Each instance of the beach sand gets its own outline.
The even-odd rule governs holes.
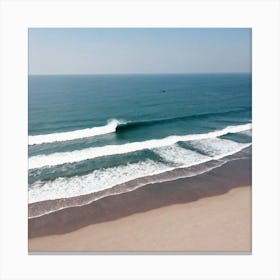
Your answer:
[[[29,241],[29,250],[34,252],[37,251],[49,251],[53,252],[62,251],[121,251],[126,252],[139,251],[153,252],[164,251],[169,252],[173,251],[204,252],[251,252],[251,188],[247,186],[233,189],[225,194],[217,196],[205,198],[191,203],[179,204],[168,206],[142,213],[135,214],[117,220],[91,225],[66,234],[56,235],[34,238]]]
[[[166,252],[251,252],[251,159],[242,159],[229,162],[223,166],[214,169],[206,173],[190,178],[184,178],[168,182],[151,184],[130,192],[104,198],[84,206],[67,208],[41,217],[29,219],[29,252]]]

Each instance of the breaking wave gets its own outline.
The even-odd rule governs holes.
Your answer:
[[[33,135],[29,136],[29,145],[37,145],[47,143],[51,143],[58,142],[75,140],[80,139],[102,135],[110,133],[119,132],[135,129],[142,127],[151,126],[158,124],[169,123],[180,121],[195,119],[200,119],[207,118],[211,116],[219,116],[226,115],[230,113],[237,113],[246,111],[249,108],[245,107],[244,108],[228,111],[213,113],[208,113],[191,115],[172,118],[161,119],[157,119],[144,121],[125,121],[114,119],[108,121],[106,125],[102,126],[71,131],[66,132],[62,132],[40,135]]]
[[[55,133],[43,135],[37,135],[29,136],[29,145],[36,145],[46,143],[50,143],[63,141],[67,141],[85,138],[90,137],[107,134],[110,133],[115,132],[117,127],[120,122],[119,121],[114,119],[109,121],[108,122],[105,126],[101,126],[97,127],[89,128],[78,130],[66,132]]]
[[[82,161],[104,156],[114,155],[121,154],[138,151],[146,149],[152,149],[172,145],[180,141],[189,141],[206,139],[210,138],[214,138],[231,133],[235,133],[251,129],[251,123],[242,125],[230,126],[223,129],[210,132],[202,134],[195,134],[185,135],[179,136],[175,135],[160,139],[154,139],[141,142],[135,142],[118,145],[110,145],[99,147],[86,148],[86,149],[67,152],[55,153],[47,155],[39,155],[29,158],[29,169],[40,168],[44,166],[52,166]]]

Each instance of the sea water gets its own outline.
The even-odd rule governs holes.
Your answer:
[[[251,73],[235,73],[233,74],[180,74],[136,75],[61,75],[29,76],[28,121],[29,151],[29,203],[47,200],[72,197],[93,193],[136,179],[184,167],[190,167],[213,160],[220,161],[227,156],[234,154],[251,145],[252,137],[251,129],[252,115]]]

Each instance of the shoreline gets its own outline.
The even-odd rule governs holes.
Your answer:
[[[175,204],[152,210],[145,212],[136,213],[116,220],[87,226],[69,233],[34,238],[29,240],[29,253],[34,254],[67,252],[75,254],[86,253],[98,254],[107,253],[129,254],[138,253],[171,254],[216,253],[250,254],[252,249],[251,230],[251,186],[244,186],[232,189],[227,193],[211,197],[207,197],[193,202],[181,204]]]
[[[231,190],[238,187],[251,185],[251,158],[247,159],[237,159],[226,163],[222,166],[218,167],[207,172],[193,177],[183,178],[172,181],[150,184],[144,186],[133,191],[105,197],[83,206],[66,208],[58,211],[35,218],[29,219],[28,223],[29,235],[30,240],[36,237],[59,234],[64,234],[69,232],[76,231],[87,226],[96,224],[105,223],[127,217],[138,213],[143,213],[177,204],[182,204],[186,205],[192,202],[211,197],[216,197],[227,193]]]
[[[51,200],[47,200],[30,203],[28,205],[28,213],[29,219],[35,218],[71,207],[79,207],[87,205],[93,202],[106,197],[109,196],[119,195],[123,193],[132,191],[150,184],[169,182],[183,178],[189,178],[195,176],[197,176],[210,171],[223,165],[228,161],[243,158],[251,158],[251,147],[247,147],[236,153],[225,157],[219,160],[211,160],[187,167],[180,167],[167,171],[134,179],[97,192],[71,197],[61,198]]]

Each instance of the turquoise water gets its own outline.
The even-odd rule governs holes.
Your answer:
[[[163,74],[161,75],[81,75],[29,76],[29,201],[32,202],[74,196],[96,192],[130,180],[147,176],[180,167],[187,167],[211,160],[221,160],[224,156],[237,152],[251,144],[251,74]]]

